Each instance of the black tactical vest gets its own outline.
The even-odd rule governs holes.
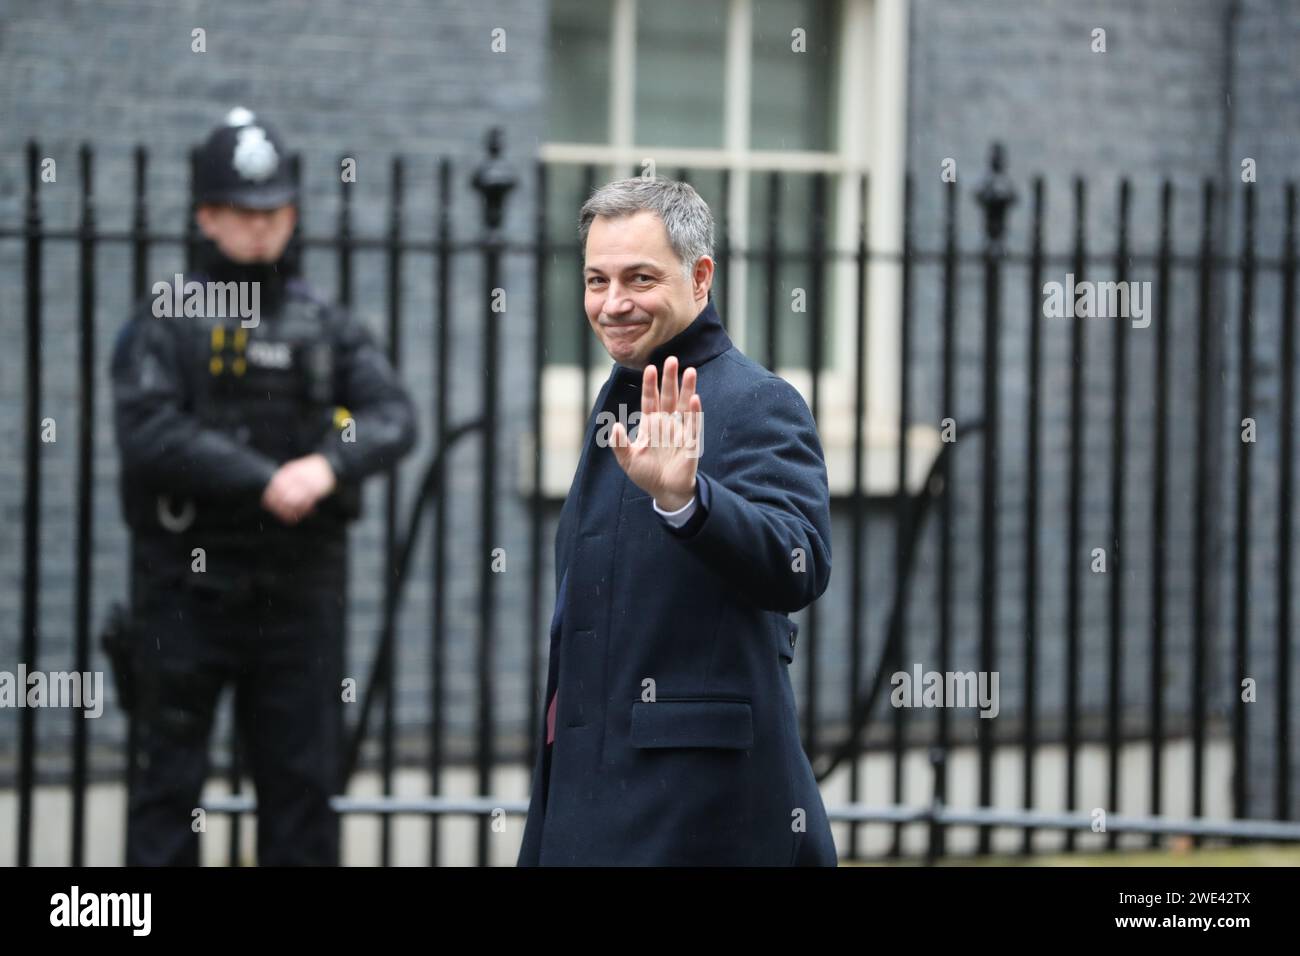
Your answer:
[[[332,309],[312,296],[301,281],[290,280],[271,309],[263,307],[256,319],[243,318],[237,309],[203,309],[204,314],[148,320],[178,323],[180,376],[187,384],[188,411],[205,427],[216,430],[280,463],[312,453],[349,413],[337,403],[337,327]],[[253,499],[194,501],[170,496],[163,489],[139,487],[130,482],[123,490],[128,521],[134,530],[152,535],[214,532],[247,533],[278,522]],[[359,487],[341,484],[299,527],[306,533],[351,520],[360,513]]]

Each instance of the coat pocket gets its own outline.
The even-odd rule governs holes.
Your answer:
[[[749,700],[714,698],[661,698],[653,702],[638,701],[633,704],[630,735],[631,746],[639,748],[710,748],[747,750],[753,746],[752,710]]]

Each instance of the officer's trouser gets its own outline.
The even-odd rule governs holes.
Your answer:
[[[257,561],[257,568],[209,551],[206,572],[186,571],[176,580],[157,561],[147,574],[137,569],[136,670],[139,702],[133,712],[134,765],[131,769],[127,837],[127,865],[194,865],[198,863],[199,830],[213,821],[200,812],[200,794],[209,771],[208,746],[219,694],[228,683],[234,687],[235,711],[246,771],[251,771],[257,803],[257,857],[260,865],[334,865],[338,863],[339,822],[328,801],[338,788],[343,738],[341,690],[347,556],[341,541],[288,561]]]

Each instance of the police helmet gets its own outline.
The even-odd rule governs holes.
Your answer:
[[[297,202],[297,188],[290,169],[289,157],[278,135],[246,108],[237,107],[229,112],[221,125],[214,129],[198,151],[194,172],[195,202],[226,204],[251,209],[271,209]]]

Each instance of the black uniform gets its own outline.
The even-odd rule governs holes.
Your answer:
[[[357,515],[359,480],[394,463],[414,444],[413,406],[386,357],[360,323],[314,296],[302,281],[283,278],[280,265],[236,265],[205,242],[198,271],[186,281],[258,281],[262,308],[255,328],[235,316],[157,317],[150,303],[124,327],[114,351],[112,373],[124,512],[132,531],[135,704],[132,711],[134,751],[128,821],[128,864],[196,864],[198,847],[196,811],[208,769],[207,750],[217,699],[224,685],[234,684],[236,715],[258,800],[258,857],[261,864],[335,864],[338,859],[338,821],[327,801],[338,790],[342,745],[342,663],[346,592],[346,523]],[[326,456],[338,479],[338,488],[296,526],[286,526],[260,505],[263,491],[280,464],[316,452]]]

